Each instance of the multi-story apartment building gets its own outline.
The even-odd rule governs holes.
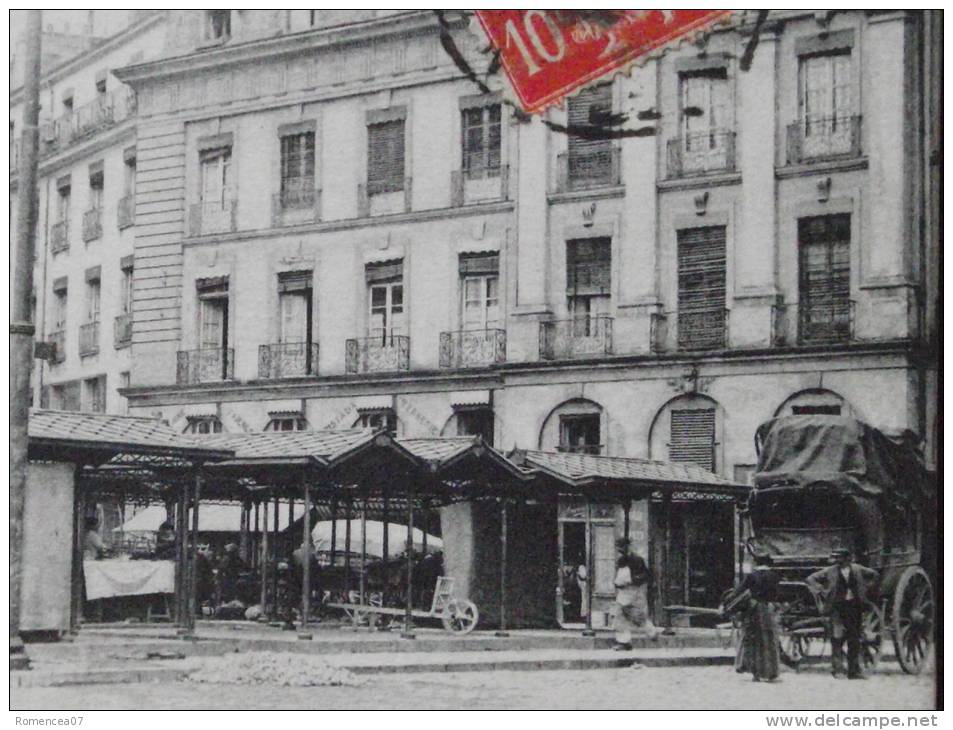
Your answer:
[[[86,43],[87,49],[57,62],[43,69],[39,142],[38,203],[34,281],[36,339],[55,344],[46,361],[38,360],[33,375],[35,405],[74,410],[125,412],[126,402],[117,389],[129,385],[131,333],[135,164],[135,93],[112,75],[111,70],[153,56],[162,48],[162,15],[135,16],[131,24],[106,39]],[[23,100],[21,87],[11,92],[10,197],[21,194],[17,180]],[[15,217],[16,207],[11,200],[11,218]],[[44,41],[49,42],[52,34],[44,32]],[[53,34],[53,51],[58,37]]]
[[[101,280],[120,277],[122,255],[133,254],[132,323],[128,396],[131,412],[156,415],[191,433],[384,426],[402,436],[478,434],[501,449],[541,449],[695,463],[744,482],[756,464],[754,429],[775,414],[848,413],[887,430],[910,430],[924,442],[928,461],[935,463],[936,332],[938,203],[936,162],[939,31],[930,17],[916,12],[771,12],[748,71],[740,67],[752,24],[724,29],[581,93],[547,115],[552,122],[588,124],[609,112],[656,123],[656,134],[608,141],[575,138],[514,114],[501,92],[481,95],[446,55],[431,11],[175,11],[166,18],[161,56],[113,72],[136,93],[134,200],[135,226],[119,233],[109,194],[101,222],[120,242],[112,264],[92,260],[97,245],[70,238],[68,292],[42,316],[49,328],[88,317],[89,269],[99,265]],[[737,537],[730,507],[685,495],[683,499],[634,501],[625,517],[636,545],[662,577],[657,602],[712,603],[731,578]],[[595,623],[611,596],[612,537],[621,529],[623,506],[602,504],[589,511],[568,500],[532,526],[565,565],[579,565],[593,550]],[[63,209],[74,227],[97,205],[65,202],[58,175],[95,202],[97,173],[93,151],[45,176],[44,239],[52,242]],[[446,552],[462,585],[470,583],[463,554],[479,551],[481,509],[465,504],[444,510]],[[66,363],[50,366],[50,383],[93,378],[70,335]],[[475,68],[487,65],[462,16],[448,14],[452,37]],[[42,290],[53,296],[66,272],[51,252]],[[121,143],[106,163],[107,187],[129,166]],[[555,616],[566,625],[579,618],[560,601]]]

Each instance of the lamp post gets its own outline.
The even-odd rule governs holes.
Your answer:
[[[24,111],[21,135],[21,159],[18,174],[17,218],[10,318],[10,507],[9,515],[10,579],[9,653],[11,669],[29,669],[29,659],[20,635],[21,588],[23,548],[23,526],[28,460],[28,418],[32,397],[30,379],[34,356],[34,326],[31,313],[32,282],[35,241],[37,152],[38,136],[41,29],[41,11],[28,10],[26,26],[26,64],[24,68]]]

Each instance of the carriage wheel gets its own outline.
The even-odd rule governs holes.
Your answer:
[[[861,661],[865,670],[873,670],[878,665],[882,651],[885,627],[883,610],[873,602],[868,601],[865,606],[863,618],[861,641]]]
[[[474,629],[479,619],[479,613],[476,605],[471,601],[464,599],[452,599],[447,604],[441,616],[444,629],[450,632],[462,635],[468,633]]]
[[[935,608],[933,590],[927,574],[919,567],[910,566],[904,571],[895,590],[892,615],[893,641],[898,659],[904,672],[915,675],[920,672],[933,639],[935,616]]]

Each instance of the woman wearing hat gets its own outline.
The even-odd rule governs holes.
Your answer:
[[[648,617],[648,591],[651,580],[651,574],[644,559],[640,556],[629,552],[630,540],[621,537],[616,543],[620,556],[618,560],[614,582],[616,592],[613,610],[613,624],[615,631],[616,644],[613,648],[617,650],[632,650],[632,631],[638,630],[655,638],[654,627]]]

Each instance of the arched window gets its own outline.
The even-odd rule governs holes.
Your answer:
[[[606,447],[606,415],[601,405],[586,399],[573,399],[556,407],[547,418],[540,433],[539,446],[541,450],[558,451],[573,453],[604,454]]]
[[[826,389],[816,388],[801,391],[787,398],[775,412],[775,416],[821,414],[819,415],[838,415],[850,417],[855,417],[854,409],[841,395]]]
[[[654,420],[650,435],[650,457],[676,463],[694,464],[718,474],[722,466],[722,414],[720,404],[706,396],[692,394],[675,398],[662,407]]]

